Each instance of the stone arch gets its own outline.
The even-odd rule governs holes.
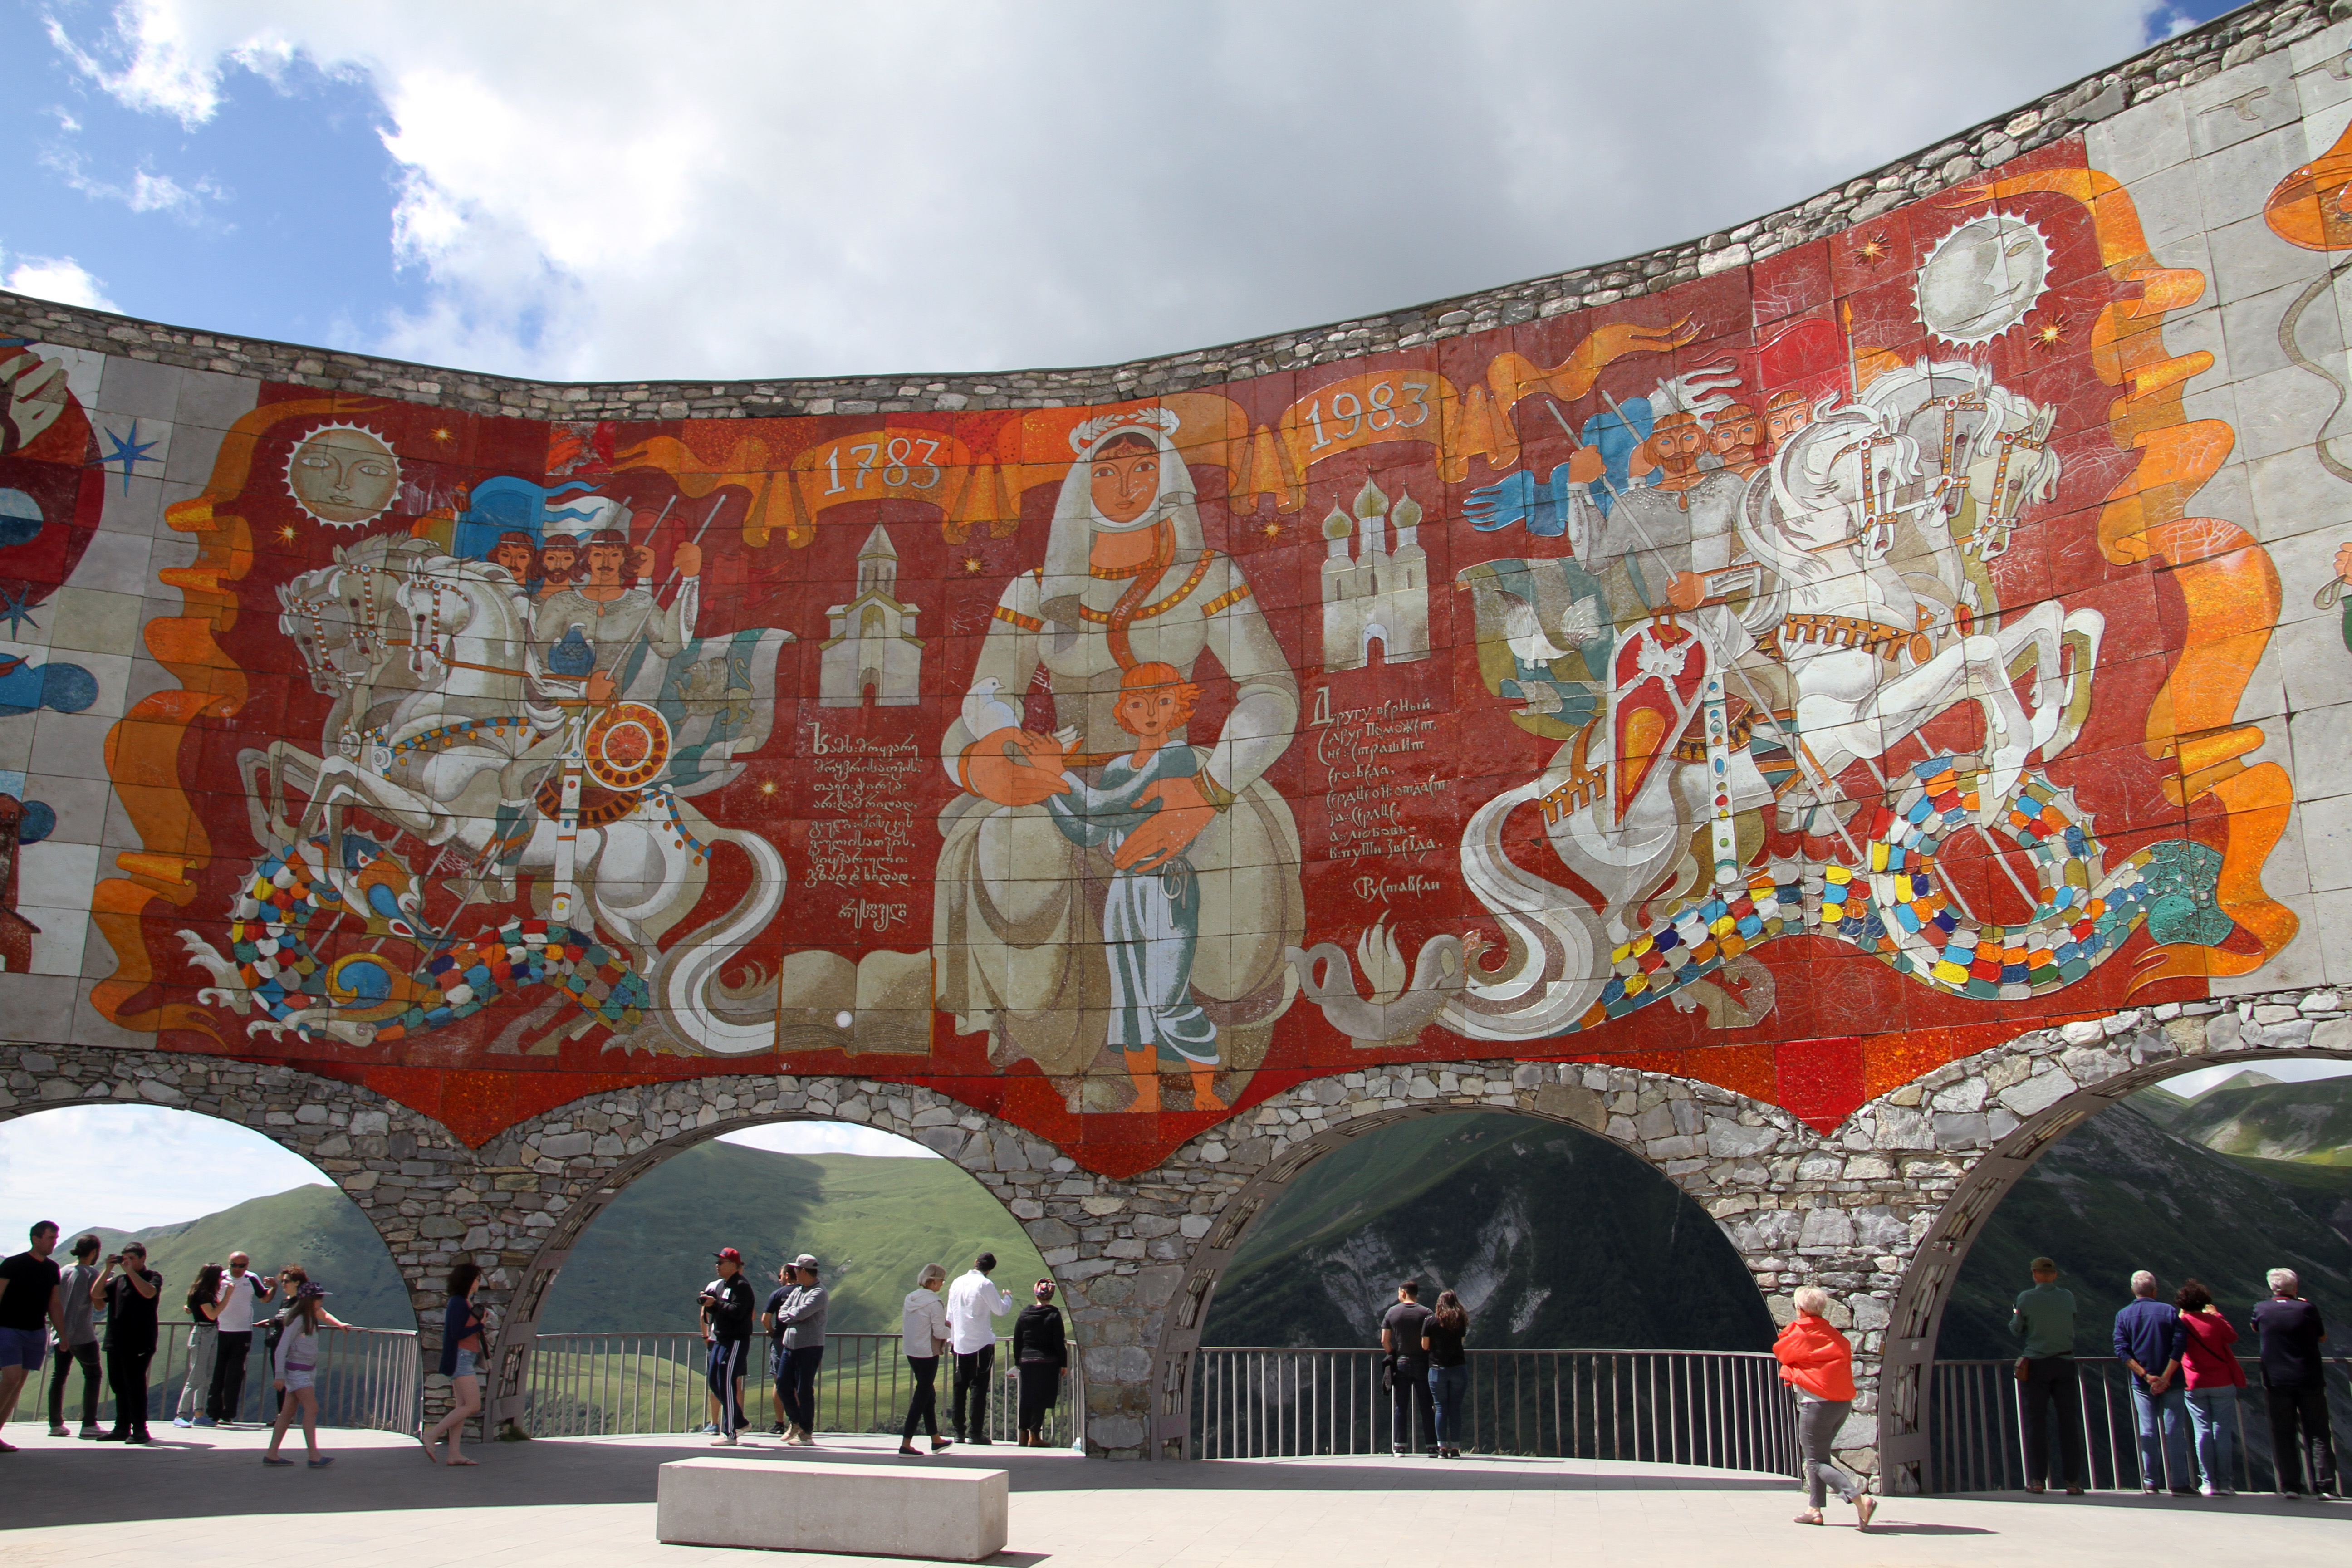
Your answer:
[[[447,1262],[446,1227],[415,1194],[448,1164],[468,1161],[470,1153],[436,1122],[366,1089],[280,1065],[253,1063],[199,1054],[0,1043],[0,1121],[70,1106],[142,1104],[188,1111],[256,1131],[321,1171],[366,1217],[399,1271],[421,1331],[439,1299],[436,1266]]]
[[[1986,1123],[1928,1229],[1914,1250],[1895,1300],[1881,1360],[1882,1459],[1887,1490],[1923,1491],[1930,1456],[1929,1394],[1941,1319],[1968,1254],[1999,1203],[2053,1145],[2088,1119],[2145,1088],[2215,1065],[2281,1059],[2352,1059],[2352,1021],[2336,1015],[2334,993],[2317,993],[2294,1004],[2254,1005],[2152,1023],[2136,1012],[2041,1033],[1939,1070],[1913,1085],[1930,1118],[1981,1116]]]
[[[1236,1194],[1228,1209],[1229,1221],[1213,1232],[1194,1258],[1194,1279],[1208,1282],[1191,1321],[1181,1328],[1187,1351],[1195,1348],[1215,1303],[1215,1283],[1293,1180],[1329,1155],[1360,1139],[1409,1121],[1435,1117],[1484,1114],[1504,1115],[1570,1128],[1597,1139],[1639,1162],[1687,1201],[1694,1197],[1686,1186],[1667,1177],[1661,1164],[1644,1155],[1638,1140],[1620,1138],[1573,1115],[1560,1101],[1568,1097],[1538,1095],[1532,1106],[1517,1102],[1527,1097],[1516,1096],[1512,1105],[1425,1102],[1376,1111],[1323,1131],[1294,1146],[1277,1164],[1260,1171]],[[1731,1242],[1727,1227],[1716,1226]],[[1758,1300],[1761,1305],[1766,1298],[1759,1287]]]
[[[907,1138],[947,1157],[1007,1209],[1041,1247],[1068,1226],[1050,1212],[1058,1205],[1045,1192],[1074,1178],[1076,1163],[1014,1127],[925,1088],[840,1078],[740,1075],[592,1093],[527,1120],[483,1146],[482,1154],[529,1244],[500,1252],[503,1269],[488,1281],[504,1309],[490,1359],[485,1410],[492,1422],[520,1418],[537,1325],[554,1281],[588,1226],[632,1183],[677,1154],[730,1131],[792,1121],[849,1121]],[[1073,1322],[1083,1393],[1084,1362],[1104,1320],[1087,1290],[1087,1277],[1068,1278],[1048,1255]]]
[[[1249,1118],[1187,1144],[1176,1159],[1217,1169],[1222,1196],[1184,1226],[1196,1241],[1160,1329],[1150,1368],[1154,1457],[1182,1458],[1188,1442],[1192,1369],[1217,1280],[1265,1205],[1306,1167],[1356,1137],[1412,1116],[1484,1110],[1559,1122],[1598,1134],[1652,1167],[1706,1209],[1741,1257],[1769,1308],[1784,1294],[1798,1247],[1852,1275],[1854,1251],[1926,1228],[1926,1215],[1891,1209],[1893,1193],[1875,1185],[1845,1183],[1836,1144],[1781,1108],[1709,1084],[1635,1068],[1598,1065],[1497,1062],[1401,1065],[1332,1075],[1298,1084],[1255,1108]],[[1833,1212],[1836,1225],[1817,1224],[1809,1212],[1818,1206]],[[1883,1211],[1857,1219],[1848,1213],[1866,1203]],[[1865,1309],[1856,1321],[1885,1321]]]

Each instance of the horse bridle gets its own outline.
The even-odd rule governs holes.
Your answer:
[[[397,644],[412,647],[411,667],[421,676],[424,672],[416,668],[419,658],[429,658],[447,668],[497,674],[528,680],[529,671],[450,658],[450,646],[457,634],[454,625],[445,633],[443,626],[442,595],[446,586],[463,600],[463,591],[436,575],[420,571],[411,575],[411,585],[424,587],[429,596],[423,626],[417,625],[418,614],[413,607],[409,611],[413,632],[423,633]]]

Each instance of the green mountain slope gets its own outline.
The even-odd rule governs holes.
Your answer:
[[[2130,1097],[2130,1102],[2151,1121],[2167,1129],[2177,1130],[2177,1124],[2193,1103],[2192,1100],[2158,1086],[2155,1086],[2140,1090]]]
[[[1472,1344],[1486,1347],[1765,1349],[1772,1336],[1772,1323],[1745,1268],[1708,1215],[1657,1173],[1605,1140],[1557,1124],[1496,1112],[1412,1119],[1362,1137],[1299,1174],[1258,1223],[1221,1282],[1203,1331],[1206,1345],[1376,1345],[1377,1327],[1401,1278],[1419,1278],[1426,1303],[1444,1287],[1457,1289],[1473,1314]]]
[[[2170,1123],[2174,1131],[2221,1152],[2278,1161],[2294,1160],[2352,1166],[2352,1077],[2280,1083],[2250,1070],[2197,1098]]]
[[[829,1332],[896,1332],[901,1302],[923,1263],[937,1262],[960,1274],[982,1249],[1001,1259],[994,1277],[1024,1301],[1029,1283],[1047,1273],[1036,1249],[1011,1215],[971,1176],[948,1161],[782,1153],[714,1142],[679,1154],[633,1184],[597,1217],[574,1247],[541,1312],[542,1332],[693,1330],[697,1321],[696,1292],[714,1273],[711,1255],[723,1246],[739,1247],[763,1303],[780,1262],[805,1250],[820,1258],[831,1296]]]
[[[65,1246],[84,1230],[94,1231],[105,1244],[101,1259],[132,1238],[149,1247],[150,1265],[165,1278],[163,1302],[166,1318],[185,1317],[185,1293],[203,1263],[225,1263],[231,1250],[245,1250],[257,1271],[273,1277],[283,1266],[299,1265],[330,1292],[328,1307],[341,1320],[361,1326],[415,1329],[413,1308],[393,1260],[363,1214],[338,1188],[311,1184],[247,1202],[189,1222],[128,1232],[93,1226],[63,1232]]]
[[[2105,1355],[2113,1315],[2129,1300],[2128,1276],[2142,1267],[2156,1273],[2166,1297],[2188,1276],[2205,1281],[2242,1331],[2249,1305],[2267,1293],[2263,1275],[2270,1267],[2291,1266],[2302,1276],[2307,1294],[2323,1300],[2352,1300],[2352,1238],[2332,1227],[2328,1218],[2352,1196],[2352,1186],[2305,1167],[2288,1181],[2272,1163],[2231,1158],[2158,1125],[2139,1110],[2135,1100],[2099,1113],[2052,1147],[1995,1209],[1964,1263],[1938,1336],[1938,1355],[1949,1358],[2008,1358],[2014,1349],[2006,1331],[2014,1295],[2031,1283],[2027,1266],[2037,1254],[2055,1258],[2079,1303],[2077,1354]],[[2276,1086],[2301,1092],[2326,1087],[2319,1083]]]

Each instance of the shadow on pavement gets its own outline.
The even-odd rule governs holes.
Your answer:
[[[690,1439],[676,1444],[572,1439],[467,1446],[477,1468],[433,1466],[414,1443],[344,1444],[322,1433],[322,1450],[337,1458],[331,1470],[267,1469],[257,1447],[163,1440],[147,1449],[32,1445],[0,1460],[0,1484],[8,1498],[0,1523],[17,1528],[268,1513],[300,1514],[437,1508],[548,1506],[653,1502],[660,1463],[715,1454],[774,1461],[1005,1468],[1015,1491],[1034,1493],[1118,1489],[1152,1490],[1742,1492],[1795,1490],[1794,1481],[1732,1473],[1676,1476],[1569,1472],[1549,1461],[1395,1462],[1323,1460],[1304,1463],[1232,1460],[1142,1465],[1088,1461],[1066,1453],[963,1448],[935,1458],[904,1460],[891,1452],[829,1446],[808,1451],[754,1446],[723,1450]],[[299,1438],[287,1443],[287,1457],[302,1458]]]

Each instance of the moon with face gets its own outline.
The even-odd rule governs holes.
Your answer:
[[[369,522],[387,510],[398,494],[400,479],[398,460],[385,440],[369,428],[335,423],[315,429],[296,446],[288,463],[288,484],[292,496],[309,515],[323,522],[346,528]]]

